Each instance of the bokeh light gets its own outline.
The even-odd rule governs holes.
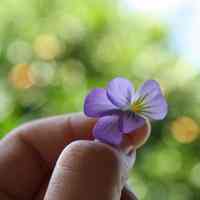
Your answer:
[[[86,29],[80,19],[76,17],[68,16],[62,16],[60,22],[62,22],[60,27],[59,36],[70,44],[76,44],[80,42],[84,38]],[[63,25],[64,23],[64,27]]]
[[[29,43],[22,40],[16,40],[12,42],[11,42],[8,47],[7,52],[7,58],[10,63],[14,64],[27,63],[31,61],[32,55],[32,48]]]
[[[11,83],[15,88],[22,89],[27,89],[31,87],[34,83],[33,76],[31,72],[31,69],[29,64],[19,64],[14,66],[9,75],[9,79]]]
[[[48,63],[49,62],[44,62],[39,61],[31,63],[30,69],[33,79],[35,83],[35,85],[40,86],[45,86],[52,83],[53,85],[53,82],[55,74],[56,63],[52,62]]]
[[[58,57],[61,53],[62,49],[61,44],[59,40],[55,35],[47,34],[41,34],[35,39],[34,44],[34,48],[35,52],[39,58],[43,59],[44,60],[52,60]]]
[[[171,130],[174,137],[178,142],[183,143],[190,143],[196,140],[199,136],[199,132],[200,130],[198,124],[191,118],[185,116],[177,118],[175,121],[172,122],[171,126]]]

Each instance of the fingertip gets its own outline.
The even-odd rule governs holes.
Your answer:
[[[70,143],[64,150],[58,160],[51,179],[47,192],[45,199],[58,199],[62,200],[67,199],[85,199],[89,200],[91,199],[102,200],[117,199],[121,192],[122,186],[123,188],[122,182],[124,174],[122,160],[117,150],[108,145],[99,142],[89,141],[79,141],[81,140]]]
[[[151,131],[151,126],[150,122],[147,121],[145,125],[144,126],[133,131],[132,133],[128,134],[124,134],[123,137],[123,141],[121,145],[120,144],[120,148],[127,152],[127,153],[132,151],[133,149],[135,150],[143,146],[147,141],[150,135]]]
[[[74,164],[74,160],[77,161],[76,165],[77,168],[81,167],[82,168],[90,168],[94,167],[94,164],[98,169],[99,165],[96,163],[105,163],[110,166],[110,169],[119,165],[120,159],[117,151],[112,147],[106,144],[97,141],[81,140],[76,140],[78,141],[74,141],[68,145],[66,147],[61,154],[58,161],[57,165],[62,166],[67,164],[70,163],[69,159],[73,160],[70,162]],[[78,164],[79,161],[80,163]]]

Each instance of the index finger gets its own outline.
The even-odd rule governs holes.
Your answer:
[[[23,140],[38,151],[40,155],[47,163],[51,167],[53,167],[58,157],[65,146],[71,142],[78,139],[85,139],[89,140],[93,139],[92,133],[92,129],[96,121],[94,118],[89,118],[84,115],[85,114],[79,113],[70,114],[61,116],[57,116],[39,120],[34,121],[30,123],[24,125],[20,128],[14,130],[15,134],[19,134]]]
[[[73,141],[79,139],[86,139],[88,140],[93,139],[92,134],[92,129],[97,120],[95,119],[89,118],[80,113],[76,114],[71,114],[63,116],[52,117],[31,122],[21,126],[21,127],[15,129],[3,139],[0,143],[0,200],[1,198],[1,190],[12,196],[22,199],[29,199],[33,197],[33,195],[37,194],[40,186],[47,182],[53,168],[57,159],[64,148],[67,145]],[[142,128],[136,131],[141,135],[142,133],[147,134],[145,128]]]
[[[20,127],[15,129],[3,139],[0,143],[0,200],[1,198],[1,192],[8,193],[9,195],[19,199],[30,199],[33,195],[37,193],[38,189],[43,183],[43,182],[49,178],[49,175],[59,155],[65,146],[75,139],[92,139],[92,128],[95,122],[95,120],[84,116],[83,114],[69,114],[71,115],[53,117],[34,121],[23,125]]]

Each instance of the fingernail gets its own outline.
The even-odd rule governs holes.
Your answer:
[[[121,143],[119,148],[121,148],[126,154],[130,154],[133,150],[135,150],[139,148],[143,145],[145,144],[148,139],[150,135],[151,130],[151,126],[149,122],[148,124],[144,124],[146,125],[136,130],[132,133],[128,134],[124,134],[123,138],[123,142]]]

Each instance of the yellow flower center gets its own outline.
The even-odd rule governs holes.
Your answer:
[[[142,112],[141,111],[143,107],[143,103],[141,101],[137,101],[135,102],[131,105],[131,107],[132,111],[136,113]]]

